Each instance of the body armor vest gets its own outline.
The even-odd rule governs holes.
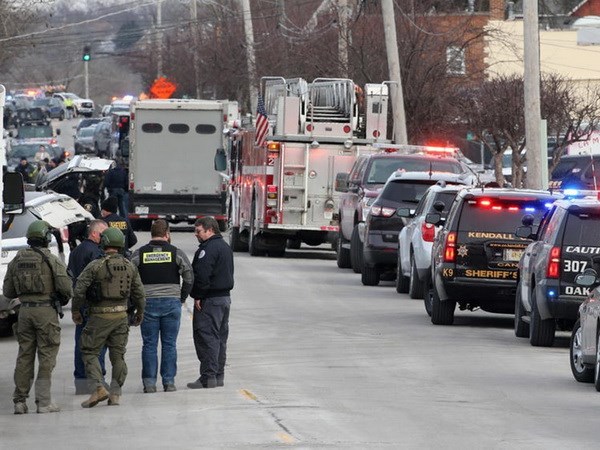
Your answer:
[[[18,253],[16,264],[16,269],[13,275],[13,283],[19,296],[24,295],[33,294],[48,295],[54,292],[54,282],[49,265],[45,263],[40,255],[29,249]]]
[[[166,242],[152,243],[142,246],[139,251],[139,265],[138,267],[141,278],[143,284],[175,284],[179,285],[180,279],[179,268],[177,264],[177,248]]]
[[[121,300],[126,303],[129,297],[131,285],[133,278],[133,269],[125,258],[120,255],[103,258],[100,264],[95,278],[100,284],[101,300],[107,300],[112,302]]]

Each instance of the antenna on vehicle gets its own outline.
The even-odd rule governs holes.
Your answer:
[[[433,173],[432,166],[432,161],[430,161],[429,173],[429,177],[431,178]]]

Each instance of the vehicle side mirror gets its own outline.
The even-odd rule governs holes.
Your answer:
[[[436,225],[436,226],[442,223],[442,218],[440,213],[428,213],[425,218],[425,222],[431,224]]]
[[[444,203],[440,201],[436,201],[433,205],[433,209],[438,212],[442,212],[444,210],[445,206],[445,204]]]
[[[536,234],[533,233],[533,230],[531,226],[521,226],[516,229],[515,234],[517,237],[527,239],[535,239],[537,238]]]
[[[348,192],[349,188],[348,183],[349,177],[349,173],[343,172],[336,174],[335,183],[335,184],[334,188],[336,192],[341,192],[343,193]]]
[[[580,286],[591,287],[598,284],[598,277],[597,272],[593,269],[589,268],[586,269],[575,277],[575,283]]]
[[[225,150],[222,148],[218,148],[216,152],[214,159],[214,170],[222,172],[226,170],[227,168],[227,159]]]
[[[530,214],[527,214],[523,216],[521,221],[523,225],[528,227],[532,227],[533,224],[535,219],[534,220],[534,216]]]
[[[61,134],[61,129],[56,129],[56,134],[59,135]]]
[[[25,203],[24,198],[24,182],[21,173],[13,172],[6,172],[3,177],[3,199],[4,205],[3,214],[20,214],[24,212]]]
[[[396,214],[400,217],[409,218],[413,218],[414,216],[414,210],[412,211],[408,208],[398,208],[396,212]]]

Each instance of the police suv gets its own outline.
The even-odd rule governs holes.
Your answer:
[[[529,190],[468,188],[460,191],[455,198],[444,227],[437,236],[432,249],[432,286],[426,300],[431,302],[431,323],[448,325],[453,323],[456,304],[462,310],[474,310],[479,308],[489,312],[512,314],[514,310],[514,302],[517,280],[517,266],[523,252],[531,240],[515,236],[515,232],[524,214],[531,214],[538,222],[558,197],[546,191]],[[440,224],[441,216],[438,212],[427,215],[426,221],[435,225]]]
[[[594,257],[600,258],[600,201],[596,198],[586,198],[572,199],[567,198],[556,202],[538,226],[536,233],[532,231],[532,216],[523,217],[524,226],[517,228],[517,235],[536,239],[526,249],[519,264],[517,293],[515,300],[515,333],[517,337],[529,337],[530,343],[535,346],[552,346],[556,327],[570,330],[577,319],[578,308],[589,293],[588,288],[576,285],[575,277],[586,268],[591,267]]]

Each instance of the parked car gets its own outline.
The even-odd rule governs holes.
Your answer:
[[[362,238],[362,252],[363,262],[361,274],[361,280],[364,285],[377,285],[382,275],[388,273],[395,277],[398,258],[398,236],[404,225],[404,218],[397,214],[398,209],[413,208],[417,205],[428,188],[439,181],[443,181],[449,184],[473,184],[474,180],[469,173],[460,173],[444,172],[444,167],[438,167],[432,162],[433,170],[428,172],[397,171],[392,174],[371,206],[364,225],[364,234]],[[449,165],[448,170],[454,169]],[[351,243],[353,250],[355,246]]]
[[[82,115],[86,117],[92,117],[94,110],[94,102],[90,99],[85,99],[81,98],[73,93],[63,92],[53,93],[53,97],[60,98],[64,102],[65,98],[69,98],[73,100],[76,115]]]
[[[61,133],[60,129],[53,130],[52,126],[48,125],[41,126],[31,125],[25,125],[23,126],[19,126],[16,131],[16,136],[15,140],[21,142],[31,140],[37,140],[35,141],[43,140],[50,144],[55,144],[57,141],[56,137]],[[11,131],[9,135],[13,136],[15,132]]]
[[[19,164],[22,157],[27,158],[28,162],[35,165],[36,163],[40,162],[45,158],[52,159],[57,158],[61,158],[63,150],[61,147],[55,144],[49,144],[45,141],[33,141],[13,143],[7,153],[7,166],[9,170],[14,170]]]
[[[95,154],[100,157],[111,157],[112,129],[112,123],[108,121],[100,121],[96,126],[94,130],[93,139],[93,146]]]
[[[95,153],[94,144],[94,133],[96,125],[79,129],[75,135],[74,146],[74,151],[75,155],[85,153]]]
[[[17,126],[28,125],[43,125],[47,126],[50,122],[50,118],[45,108],[30,105],[26,108],[20,108],[16,110],[16,117],[15,119]]]
[[[61,99],[54,97],[45,97],[47,98],[34,99],[33,106],[39,107],[43,109],[50,118],[57,118],[61,121],[64,120],[66,113],[66,109]]]
[[[480,308],[484,311],[514,315],[518,263],[531,239],[517,237],[514,232],[520,224],[523,215],[529,213],[537,223],[560,196],[543,191],[520,189],[494,189],[468,188],[458,192],[442,229],[434,241],[432,252],[432,284],[426,300],[431,302],[431,320],[433,324],[450,325],[454,320],[454,312],[457,305],[463,310],[474,310]],[[426,222],[438,226],[441,222],[441,213],[427,214]]]
[[[571,330],[577,318],[579,306],[588,294],[587,290],[576,285],[575,281],[576,275],[592,265],[591,256],[600,254],[600,242],[597,231],[600,227],[600,201],[596,198],[568,198],[556,202],[534,232],[531,217],[526,215],[523,219],[524,226],[517,228],[517,236],[536,239],[525,250],[519,264],[517,291],[515,301],[515,336],[520,337],[528,337],[532,346],[553,346],[556,328]]]
[[[431,251],[435,237],[441,228],[441,224],[436,226],[425,221],[427,214],[436,212],[441,214],[442,223],[446,217],[454,199],[463,186],[440,181],[428,189],[415,209],[407,208],[399,208],[397,212],[398,216],[410,219],[400,232],[398,238],[398,257],[396,277],[396,289],[398,293],[408,293],[411,298],[423,298],[425,291],[429,289],[431,268]]]
[[[26,230],[32,222],[39,219],[45,220],[54,228],[53,237],[49,245],[51,252],[60,258],[66,264],[69,254],[69,247],[68,243],[71,229],[93,219],[93,216],[82,207],[74,200],[68,196],[52,192],[25,192],[25,211],[18,215],[3,215],[2,248],[2,254],[0,260],[0,278],[4,279],[8,264],[15,256],[18,250],[27,247]],[[10,300],[0,294],[0,335],[5,336],[12,334],[12,324],[16,322],[19,306],[19,300]]]
[[[100,122],[104,120],[106,120],[102,118],[84,118],[80,120],[75,129],[77,133],[80,129],[95,126]]]

